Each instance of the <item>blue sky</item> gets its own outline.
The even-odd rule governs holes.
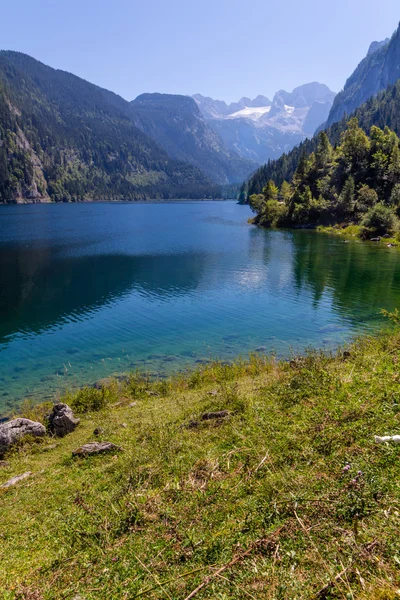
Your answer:
[[[72,72],[90,81],[114,91],[129,100],[144,92],[192,94],[197,92],[228,101],[236,100],[244,95],[253,97],[259,94],[271,96],[279,89],[291,90],[297,85],[316,80],[327,84],[335,91],[339,91],[347,78],[365,55],[370,42],[390,36],[397,27],[400,17],[400,0],[333,0],[329,3],[325,0],[196,0],[66,0],[20,0],[16,2],[4,0],[1,10],[1,30],[0,47],[27,53],[51,66]]]

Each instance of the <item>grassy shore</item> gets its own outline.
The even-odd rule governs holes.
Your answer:
[[[323,226],[321,225],[316,228],[318,232],[328,233],[342,236],[346,238],[354,238],[363,239],[368,242],[363,236],[363,231],[360,225],[341,225],[339,224],[334,226]],[[392,233],[389,237],[381,237],[380,243],[388,245],[398,246],[400,241],[400,237],[398,233],[396,235]]]
[[[400,596],[400,446],[375,444],[374,435],[400,434],[400,334],[396,332],[362,340],[332,356],[312,352],[288,363],[258,356],[231,366],[213,364],[191,374],[156,383],[136,374],[123,384],[114,381],[101,390],[86,389],[65,399],[80,414],[81,422],[76,431],[59,441],[49,438],[24,443],[7,456],[9,466],[0,469],[0,485],[11,477],[31,470],[33,476],[8,489],[0,489],[0,598],[40,600],[44,599],[117,600],[138,598],[183,600],[192,598],[293,600],[320,599],[394,600]],[[72,451],[82,444],[99,439],[122,446],[122,452],[90,458],[72,458]],[[229,416],[218,419],[203,419],[204,412],[228,410]],[[47,408],[25,408],[26,417],[42,418]],[[104,430],[99,437],[92,432],[100,426]]]

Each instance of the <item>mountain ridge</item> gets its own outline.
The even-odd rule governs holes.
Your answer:
[[[153,139],[174,159],[188,162],[201,170],[209,178],[219,184],[225,184],[239,183],[257,168],[257,163],[241,157],[234,151],[227,149],[217,132],[212,129],[202,114],[195,100],[189,96],[154,93],[147,93],[139,96],[131,102],[132,115],[136,126]]]
[[[264,96],[259,96],[253,100],[244,97],[237,103],[227,103],[197,94],[193,96],[197,103],[204,117],[210,125],[220,136],[227,147],[243,157],[257,162],[261,164],[270,159],[277,158],[282,154],[289,151],[308,136],[313,134],[317,127],[327,119],[335,94],[326,85],[315,82],[296,87],[291,93],[281,89],[275,94],[272,102]]]
[[[166,152],[134,125],[129,102],[111,92],[64,71],[54,69],[25,54],[11,51],[0,51],[0,202],[95,200],[139,200],[153,198],[220,196],[220,188],[195,167],[187,163],[171,159]]]
[[[347,80],[342,91],[336,97],[326,123],[329,126],[336,122],[340,121],[343,116],[351,113],[369,99],[396,82],[400,77],[400,25],[390,39],[379,42],[373,42],[370,46],[367,54]]]

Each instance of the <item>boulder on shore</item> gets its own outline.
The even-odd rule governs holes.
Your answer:
[[[57,437],[63,437],[75,430],[81,419],[76,418],[71,408],[67,404],[59,403],[53,407],[52,413],[48,417],[50,431]]]
[[[41,423],[32,421],[24,418],[17,418],[0,425],[0,456],[4,454],[11,446],[26,436],[43,437],[46,435],[46,429]]]

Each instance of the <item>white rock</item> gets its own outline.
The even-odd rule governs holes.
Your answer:
[[[400,444],[400,435],[397,435],[393,436],[385,436],[381,437],[379,436],[375,436],[375,441],[376,443],[380,443],[391,442],[396,444]]]
[[[32,475],[32,472],[27,472],[23,474],[18,476],[15,476],[0,486],[0,489],[10,487],[18,483],[23,480],[27,479],[28,478]]]

